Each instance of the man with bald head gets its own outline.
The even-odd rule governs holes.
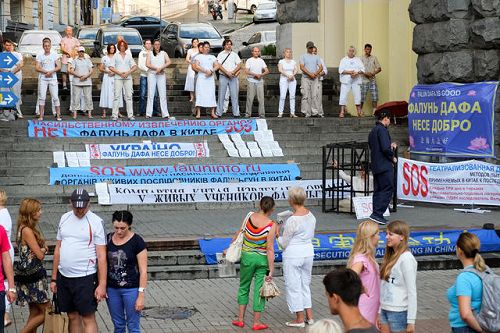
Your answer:
[[[260,50],[257,46],[252,49],[252,57],[247,60],[245,64],[245,69],[247,76],[247,91],[246,112],[245,117],[247,118],[251,117],[252,113],[252,108],[255,95],[257,95],[259,105],[258,112],[260,118],[265,118],[264,97],[264,82],[263,77],[269,73],[267,66],[262,58],[260,58]]]
[[[68,77],[67,72],[68,74],[68,60],[74,57],[77,53],[76,48],[80,47],[80,43],[73,35],[73,29],[71,26],[67,26],[65,30],[65,37],[61,38],[60,46],[62,55],[61,60],[61,68],[62,86],[64,90],[68,89],[68,85],[67,81]]]

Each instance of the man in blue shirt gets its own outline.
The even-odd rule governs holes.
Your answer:
[[[388,110],[382,110],[379,114],[377,123],[370,133],[368,139],[369,146],[371,154],[371,168],[374,180],[373,205],[373,210],[370,219],[384,226],[388,222],[383,216],[391,200],[394,189],[394,165],[397,161],[394,151],[397,147],[396,143],[392,142],[387,128],[389,127],[391,114]]]

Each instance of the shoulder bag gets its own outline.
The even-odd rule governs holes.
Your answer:
[[[229,263],[230,262],[234,263],[240,260],[243,242],[244,232],[245,226],[248,220],[253,213],[254,212],[249,212],[243,222],[241,226],[240,231],[237,237],[236,238],[230,245],[226,252],[226,259]]]
[[[220,65],[222,68],[222,66],[226,61],[231,54],[233,52],[231,51],[226,57]],[[216,77],[218,80],[220,76],[220,71],[219,69],[215,71]],[[224,75],[223,73],[222,75]]]
[[[30,259],[30,254],[33,253],[31,250],[27,251],[21,251],[22,237],[22,232],[24,228],[19,231],[18,240],[19,260],[15,261],[14,266],[15,281],[25,284],[26,283],[32,283],[46,277],[46,271],[41,260],[34,256]]]

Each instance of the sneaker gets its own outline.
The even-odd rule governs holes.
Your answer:
[[[298,116],[294,114],[292,114],[291,113],[290,118],[298,118]]]
[[[286,322],[285,325],[289,327],[302,328],[306,327],[305,326],[305,322],[300,323],[292,322]]]
[[[17,112],[17,117],[21,119],[23,119],[23,115],[21,111],[19,109]]]
[[[383,217],[381,218],[376,216],[372,214],[371,214],[369,218],[371,220],[379,224],[380,225],[386,225],[388,221],[384,218]]]
[[[130,121],[134,121],[135,119],[135,117],[133,116],[131,117],[129,117],[128,120]]]
[[[306,319],[305,322],[305,323],[309,325],[313,325],[315,323],[314,319],[308,319],[310,320]]]
[[[280,114],[279,113],[277,117],[279,118],[282,118],[283,116],[283,114],[281,113]]]
[[[305,118],[310,118],[312,116],[307,114],[306,113]]]

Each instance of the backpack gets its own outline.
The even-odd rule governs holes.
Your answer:
[[[474,268],[470,267],[463,270],[465,272],[471,272],[477,275],[482,281],[483,288],[481,309],[479,313],[475,314],[476,319],[483,330],[490,333],[500,333],[500,307],[497,305],[500,304],[500,276],[495,274],[489,267],[482,273]]]

